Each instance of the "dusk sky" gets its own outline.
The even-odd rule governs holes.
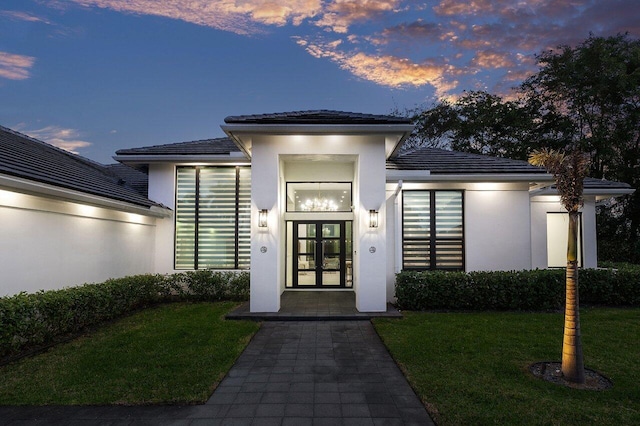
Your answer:
[[[503,95],[537,69],[534,54],[561,44],[576,45],[590,35],[609,36],[624,32],[640,38],[640,0],[444,0],[436,1],[359,0],[0,0],[0,124],[106,164],[117,149],[211,138],[224,135],[219,126],[226,116],[300,110],[325,109],[384,114],[421,105],[428,107],[439,98],[454,99],[465,90],[484,90]]]

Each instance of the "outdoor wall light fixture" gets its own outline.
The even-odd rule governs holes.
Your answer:
[[[266,209],[261,209],[259,212],[258,222],[258,226],[261,228],[266,228],[268,225],[268,210]]]
[[[378,211],[372,209],[370,210],[369,211],[369,227],[372,228],[377,228],[378,226]]]

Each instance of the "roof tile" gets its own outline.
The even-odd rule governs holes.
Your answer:
[[[297,111],[278,113],[250,115],[230,116],[226,117],[224,121],[228,124],[234,123],[237,124],[330,124],[412,124],[409,118],[387,115],[379,115],[327,110],[310,110],[308,111]]]
[[[232,140],[226,137],[220,138],[208,139],[152,146],[117,150],[116,155],[227,155],[233,152],[241,152]]]
[[[108,172],[105,166],[75,154],[71,153],[10,129],[0,126],[0,173],[22,178],[129,203],[145,207],[159,206],[124,183],[126,182],[116,175]]]
[[[433,148],[422,148],[393,158],[387,161],[387,169],[394,170],[429,170],[431,174],[491,174],[514,173],[546,173],[545,169],[534,166],[525,161],[452,151]]]

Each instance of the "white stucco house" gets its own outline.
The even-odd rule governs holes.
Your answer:
[[[355,292],[356,308],[362,312],[382,312],[393,298],[395,274],[404,269],[435,270],[516,270],[564,266],[567,215],[562,210],[549,173],[526,162],[426,148],[403,154],[401,145],[414,128],[408,118],[321,110],[227,117],[221,127],[228,137],[120,150],[114,157],[121,165],[104,166],[62,151],[5,128],[0,128],[0,222],[2,227],[0,267],[6,280],[0,295],[69,285],[144,272],[168,273],[193,269],[251,270],[251,312],[278,312],[283,291],[327,290]],[[585,182],[585,202],[581,218],[580,264],[585,267],[597,266],[595,207],[600,200],[634,192],[628,184],[590,179]]]

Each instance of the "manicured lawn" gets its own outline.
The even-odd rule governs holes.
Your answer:
[[[614,382],[614,388],[602,392],[570,389],[535,378],[528,373],[528,366],[535,361],[560,360],[563,319],[562,314],[528,313],[423,313],[405,312],[404,320],[376,319],[374,323],[378,332],[416,391],[426,404],[433,418],[440,425],[501,424],[536,425],[623,425],[640,424],[640,309],[583,309],[581,313],[583,342],[586,367],[599,371]]]
[[[160,306],[148,309],[103,327],[90,335],[56,347],[45,353],[0,368],[0,405],[115,404],[199,403],[206,401],[258,328],[258,323],[242,321],[224,321],[224,315],[237,305],[233,303],[180,303]]]

